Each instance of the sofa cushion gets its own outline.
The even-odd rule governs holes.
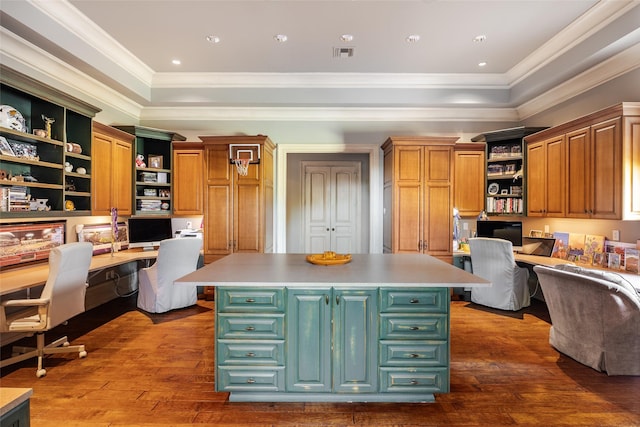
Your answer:
[[[557,269],[573,273],[582,275],[601,280],[610,282],[626,290],[640,299],[640,295],[633,285],[620,275],[602,270],[589,269],[572,264],[561,264],[554,267]]]

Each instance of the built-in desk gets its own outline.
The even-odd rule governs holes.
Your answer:
[[[46,281],[48,276],[49,270],[47,262],[7,269],[3,269],[0,273],[0,295],[4,295],[23,290],[43,285]],[[149,260],[157,258],[158,251],[144,251],[140,249],[129,249],[112,254],[108,253],[93,256],[89,270],[90,274],[109,268],[124,264],[141,260]]]
[[[30,426],[30,407],[29,400],[33,392],[31,388],[14,388],[0,387],[0,425],[5,426]]]

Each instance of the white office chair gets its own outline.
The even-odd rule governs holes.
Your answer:
[[[473,273],[491,282],[491,287],[480,287],[472,288],[471,295],[471,302],[499,309],[516,311],[531,304],[528,283],[529,271],[516,265],[513,253],[513,247],[511,242],[503,239],[487,238],[473,238],[469,240],[472,269]]]
[[[59,246],[51,250],[49,256],[49,275],[40,298],[28,299],[18,299],[3,301],[0,305],[0,326],[2,332],[17,332],[36,333],[37,341],[36,348],[13,346],[13,357],[0,361],[0,368],[34,357],[38,357],[38,368],[36,372],[37,378],[46,375],[46,371],[43,367],[43,357],[47,354],[78,352],[80,359],[87,356],[84,345],[70,346],[66,336],[59,339],[45,346],[44,333],[85,311],[85,297],[88,273],[93,252],[93,245],[88,242],[77,242]],[[10,313],[5,312],[8,307],[18,308],[18,312]]]
[[[139,270],[139,287],[137,305],[142,310],[153,313],[160,313],[193,305],[197,303],[197,288],[193,286],[174,286],[174,281],[179,278],[196,270],[203,240],[195,238],[173,238],[161,241],[156,262],[150,267]]]

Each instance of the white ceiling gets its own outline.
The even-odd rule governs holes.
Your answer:
[[[105,110],[97,117],[103,122],[135,123],[177,131],[187,135],[238,133],[267,133],[277,142],[331,142],[364,139],[373,134],[430,133],[464,133],[511,123],[517,124],[556,105],[640,68],[640,2],[636,0],[569,0],[553,1],[497,0],[293,1],[207,0],[155,1],[145,0],[1,0],[2,63],[79,96]],[[347,58],[334,57],[334,48],[352,47],[355,55]],[[640,99],[640,84],[624,90],[631,101]],[[289,38],[284,44],[274,41],[275,34],[284,34]],[[208,34],[220,37],[218,45],[205,41]],[[408,44],[406,37],[419,34],[420,41]],[[342,34],[354,35],[351,43],[339,40]],[[486,35],[485,42],[473,42],[477,35]]]

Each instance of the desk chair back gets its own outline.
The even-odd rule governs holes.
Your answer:
[[[49,260],[49,275],[42,293],[41,298],[50,300],[47,319],[47,329],[50,329],[85,311],[85,298],[88,273],[93,252],[93,245],[88,242],[78,242],[58,246],[50,251]]]
[[[518,267],[515,262],[512,243],[508,240],[492,238],[471,238],[469,242],[473,274],[481,277],[491,282],[491,287],[481,288],[473,288],[471,294],[471,300],[476,303],[499,309],[516,311],[530,305],[530,295],[527,281],[529,274],[528,269]]]
[[[197,290],[195,286],[188,286],[174,285],[175,280],[196,270],[203,240],[195,238],[173,238],[161,241],[159,248],[157,260],[152,266],[141,270],[139,276],[138,307],[148,312],[155,313],[160,313],[179,308],[190,306],[197,302]]]

